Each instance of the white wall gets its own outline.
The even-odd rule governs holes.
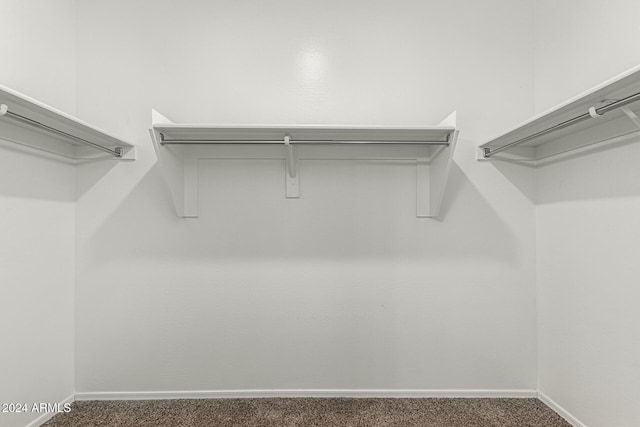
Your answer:
[[[589,426],[631,426],[637,416],[632,406],[637,399],[638,345],[629,337],[638,336],[636,268],[638,195],[637,145],[539,168],[534,221],[532,172],[500,164],[499,171],[474,162],[474,146],[485,137],[540,111],[639,62],[632,20],[639,13],[635,2],[535,2],[535,63],[531,5],[527,1],[363,3],[321,2],[193,2],[187,7],[169,2],[83,2],[78,5],[78,73],[75,77],[75,1],[2,2],[2,24],[16,39],[1,38],[1,83],[78,115],[139,143],[138,162],[89,165],[78,168],[76,237],[77,289],[77,388],[80,392],[242,389],[532,389],[538,387]],[[284,200],[281,163],[273,161],[209,161],[202,165],[201,219],[176,219],[145,132],[152,106],[177,121],[237,123],[430,124],[457,108],[463,132],[442,221],[415,219],[415,169],[406,163],[308,162],[303,168],[303,198]],[[4,344],[21,351],[0,352],[2,375],[1,401],[59,401],[73,391],[73,167],[19,152],[3,143],[0,170],[3,247],[1,277]],[[536,380],[535,225],[537,229],[539,371]],[[22,425],[30,418],[1,416],[2,425]],[[582,44],[595,29],[606,29]]]
[[[637,43],[638,28],[637,19],[640,14],[640,4],[635,0],[615,0],[603,2],[592,0],[537,0],[533,2],[535,9],[535,86],[536,112],[541,112],[606,80],[640,63],[640,53]]]
[[[4,85],[30,96],[70,114],[75,113],[75,72],[76,68],[75,55],[76,29],[76,0],[0,0],[0,20],[4,34],[0,39],[0,52],[2,52],[2,67],[0,67],[0,84]]]
[[[74,213],[75,185],[74,170],[71,165],[41,155],[6,141],[0,141],[0,251],[0,397],[0,402],[38,403],[42,402],[57,403],[70,396],[74,389]],[[0,83],[20,91],[69,112],[73,112],[75,103],[75,1],[4,1],[0,1],[0,23],[4,36],[0,38]],[[23,426],[41,415],[37,413],[19,414],[0,413],[0,426]]]
[[[533,52],[532,9],[529,1],[414,1],[398,2],[278,1],[268,3],[227,1],[79,2],[77,110],[80,116],[137,142],[140,150],[136,164],[115,164],[108,175],[87,166],[78,170],[77,249],[76,389],[80,392],[182,390],[299,389],[536,389],[534,206],[521,190],[533,191],[533,172],[517,168],[507,170],[519,186],[512,185],[497,170],[475,162],[475,147],[479,140],[530,115],[533,110]],[[308,162],[302,166],[302,199],[284,199],[282,161],[206,161],[201,166],[201,219],[177,219],[146,134],[152,107],[178,122],[245,123],[434,124],[456,108],[463,132],[441,221],[415,218],[415,167],[407,163],[351,162]]]
[[[638,218],[640,214],[640,170],[636,161],[640,157],[640,140],[628,145],[539,168],[537,173],[538,203],[536,211],[538,272],[539,366],[539,389],[588,427],[637,427],[640,416],[637,403],[640,399],[640,312],[638,308],[640,267],[637,260],[640,249]],[[536,3],[536,102],[538,111],[544,109],[640,63],[637,18],[640,14],[640,3],[633,1],[542,1]]]

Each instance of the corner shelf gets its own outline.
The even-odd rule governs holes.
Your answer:
[[[23,145],[74,160],[110,158],[120,160],[135,160],[136,151],[134,146],[91,125],[81,120],[11,89],[0,85],[0,139]]]
[[[363,160],[412,160],[416,162],[417,174],[417,217],[438,217],[459,132],[456,128],[456,114],[452,114],[437,126],[416,127],[285,125],[245,125],[175,124],[153,109],[150,133],[159,162],[172,195],[178,217],[198,217],[198,161],[204,159],[282,159],[284,163],[285,194],[287,198],[300,198],[300,160],[340,159]]]
[[[536,116],[479,146],[478,160],[500,160],[518,163],[535,167],[551,162],[558,161],[584,152],[640,137],[640,120],[637,115],[640,114],[640,96],[640,65],[607,81]]]

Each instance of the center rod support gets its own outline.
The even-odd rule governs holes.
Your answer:
[[[288,174],[290,178],[296,178],[296,168],[294,155],[293,150],[293,146],[290,141],[290,136],[286,135],[284,139],[284,143],[287,151],[287,168]]]

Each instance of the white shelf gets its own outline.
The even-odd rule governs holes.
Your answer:
[[[359,141],[369,144],[392,144],[405,145],[411,143],[423,144],[427,141],[440,142],[447,142],[451,135],[455,130],[455,126],[413,127],[388,127],[340,126],[294,125],[216,125],[194,124],[181,125],[171,124],[154,124],[153,128],[168,140],[182,140],[192,141],[211,140],[226,144],[246,144],[248,140],[253,144],[282,144],[287,135],[297,144],[312,144],[333,141],[337,143],[346,141],[350,142]]]
[[[295,199],[300,197],[299,177],[301,160],[339,159],[412,160],[416,162],[417,174],[417,188],[416,209],[418,217],[434,217],[438,216],[458,135],[455,112],[437,126],[403,127],[389,126],[267,125],[239,125],[175,124],[154,110],[150,132],[158,158],[173,198],[178,216],[185,217],[198,217],[198,161],[204,159],[282,159],[284,164],[285,194],[287,198]]]
[[[589,113],[591,107],[597,109],[618,100],[640,92],[640,65],[556,106],[487,141],[479,146],[479,160],[505,160],[535,166],[569,157],[595,148],[637,138],[640,134],[640,121],[632,116],[640,113],[640,101],[625,105],[626,113],[622,107],[612,110],[601,116],[588,119],[564,128],[539,136],[495,154],[488,158],[484,156],[486,148],[492,150],[533,135],[578,116]]]
[[[120,160],[135,160],[135,147],[128,143],[98,128],[70,115],[4,86],[0,86],[0,105],[7,105],[6,112],[0,109],[0,140],[10,141],[71,159],[93,159],[110,158]],[[91,143],[115,152],[122,152],[121,156],[101,150],[91,145]]]

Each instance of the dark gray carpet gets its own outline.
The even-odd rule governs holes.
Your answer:
[[[404,426],[445,427],[571,427],[568,423],[537,399],[380,399],[306,398],[286,399],[265,398],[261,399],[210,399],[188,400],[114,401],[85,401],[73,403],[71,413],[57,415],[43,426],[49,427],[94,426],[119,426],[245,426],[268,427],[295,426]]]

